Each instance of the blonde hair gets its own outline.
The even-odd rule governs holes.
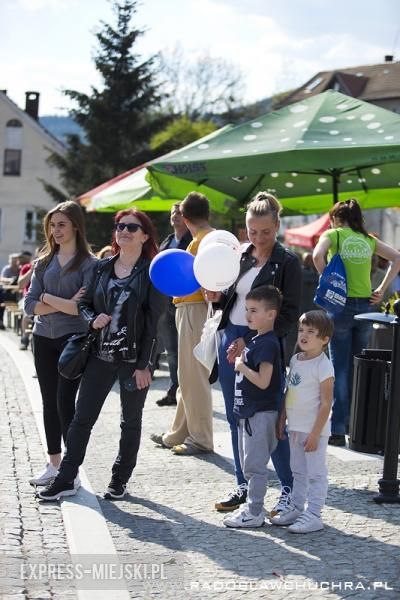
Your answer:
[[[106,245],[97,252],[96,256],[100,259],[104,258],[105,254],[109,251],[112,255],[113,254],[113,250],[111,245]]]
[[[279,221],[279,217],[282,210],[282,206],[275,196],[269,193],[265,192],[259,192],[251,201],[247,206],[246,217],[258,217],[271,215],[274,222],[276,223]]]

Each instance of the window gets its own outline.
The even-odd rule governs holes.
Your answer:
[[[305,91],[308,93],[309,93],[319,85],[321,84],[323,80],[321,77],[317,77],[308,84]]]
[[[16,119],[7,121],[5,133],[5,147],[3,169],[3,174],[16,176],[21,174],[22,144],[22,123]]]
[[[41,243],[43,240],[43,231],[42,222],[46,211],[42,209],[27,210],[25,214],[25,225],[24,242],[37,242]]]
[[[20,150],[9,149],[5,149],[4,158],[4,168],[3,175],[21,175],[21,159],[22,151]]]

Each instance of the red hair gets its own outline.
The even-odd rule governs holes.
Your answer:
[[[114,222],[117,223],[125,216],[132,216],[136,218],[142,226],[143,232],[149,236],[145,243],[143,245],[143,250],[142,255],[151,260],[158,253],[159,249],[156,240],[156,230],[150,218],[143,212],[135,208],[127,209],[117,212],[114,218]],[[116,242],[116,235],[114,230],[111,245],[113,254],[115,255],[119,252],[120,248]]]

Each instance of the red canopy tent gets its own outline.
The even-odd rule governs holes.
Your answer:
[[[316,220],[303,226],[287,229],[284,234],[284,241],[286,245],[293,246],[297,246],[310,249],[314,248],[321,234],[330,227],[329,214],[324,214]]]

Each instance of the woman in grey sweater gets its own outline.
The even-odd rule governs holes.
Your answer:
[[[34,316],[33,339],[34,360],[43,402],[43,415],[49,461],[43,471],[29,481],[33,485],[48,485],[57,473],[61,460],[61,437],[65,441],[68,428],[74,416],[76,392],[79,386],[79,379],[70,381],[58,374],[58,360],[68,338],[73,334],[85,332],[87,328],[86,321],[79,315],[77,304],[89,282],[97,261],[91,252],[85,236],[84,220],[82,211],[78,204],[72,201],[67,201],[59,204],[45,215],[44,222],[45,245],[35,266],[29,290],[25,297],[24,310],[29,315]],[[79,485],[79,479],[75,482]]]

